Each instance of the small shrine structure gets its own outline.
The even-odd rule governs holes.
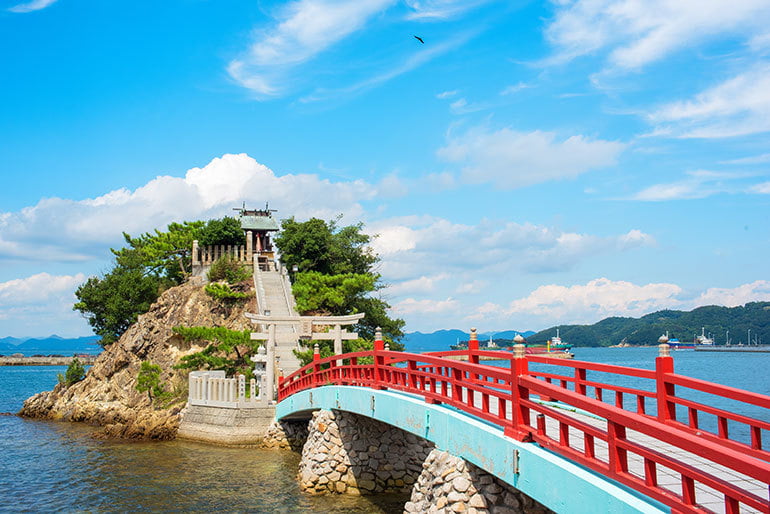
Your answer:
[[[271,238],[273,232],[277,232],[280,228],[279,223],[271,216],[277,210],[269,208],[267,202],[264,209],[247,209],[244,201],[243,207],[233,209],[238,211],[238,219],[244,234],[244,244],[238,245],[211,245],[201,246],[197,240],[193,241],[192,256],[192,270],[194,276],[204,276],[213,262],[225,256],[229,257],[246,265],[251,265],[255,259],[261,269],[268,270],[271,262],[275,262],[275,254]]]

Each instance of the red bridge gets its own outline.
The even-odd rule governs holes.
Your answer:
[[[511,352],[478,350],[478,342],[471,341],[468,350],[419,354],[388,351],[379,339],[371,352],[350,353],[316,360],[279,382],[279,400],[284,400],[301,391],[332,385],[352,386],[409,393],[421,397],[427,404],[444,404],[501,428],[506,436],[517,441],[536,444],[661,503],[676,512],[769,512],[770,453],[762,443],[770,428],[770,397],[677,374],[666,344],[662,345],[653,370],[527,355],[520,344]],[[740,413],[743,405],[762,413],[758,419],[689,399],[693,391],[733,401]],[[490,366],[478,362],[482,357],[509,360],[509,367]],[[610,384],[616,381],[649,384],[646,389]]]

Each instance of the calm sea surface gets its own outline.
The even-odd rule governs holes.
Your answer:
[[[92,428],[78,424],[26,420],[4,414],[0,419],[0,510],[127,511],[143,510],[182,511],[345,512],[399,512],[404,500],[393,497],[312,497],[301,492],[295,480],[299,457],[293,452],[222,448],[179,441],[156,443],[130,443],[96,440],[91,437]],[[683,350],[673,353],[677,372],[683,374],[770,395],[770,354],[721,354]],[[39,391],[52,389],[56,382],[56,374],[64,371],[64,367],[0,367],[0,412],[17,412],[26,398]],[[657,348],[602,349],[578,348],[574,350],[576,359],[652,369]],[[770,421],[767,409],[747,409],[716,398],[708,398],[709,403]],[[642,381],[624,383],[633,387],[650,387]],[[593,375],[595,380],[605,380],[599,375]]]

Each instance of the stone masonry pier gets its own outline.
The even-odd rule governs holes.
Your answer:
[[[551,511],[524,494],[478,467],[445,451],[439,450],[428,440],[371,418],[340,410],[319,410],[314,412],[305,433],[298,427],[305,424],[297,420],[275,422],[268,431],[272,434],[266,441],[276,441],[275,446],[288,447],[288,439],[298,443],[298,437],[306,436],[298,473],[300,488],[312,494],[353,494],[402,493],[410,495],[404,506],[404,513],[432,512],[509,513],[545,514]]]

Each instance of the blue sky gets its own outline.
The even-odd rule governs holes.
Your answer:
[[[380,270],[389,287],[382,292],[410,331],[477,326],[480,330],[535,329],[562,323],[590,323],[611,315],[637,316],[663,308],[689,309],[706,304],[733,305],[770,298],[770,279],[765,262],[770,244],[770,5],[764,0],[707,1],[614,0],[519,2],[483,0],[303,0],[288,2],[169,0],[163,2],[74,0],[0,0],[0,336],[83,335],[90,328],[71,308],[77,284],[110,268],[110,247],[120,245],[122,230],[134,234],[186,219],[221,217],[242,203],[279,209],[278,217],[344,216],[343,222],[364,222],[382,259]]]

